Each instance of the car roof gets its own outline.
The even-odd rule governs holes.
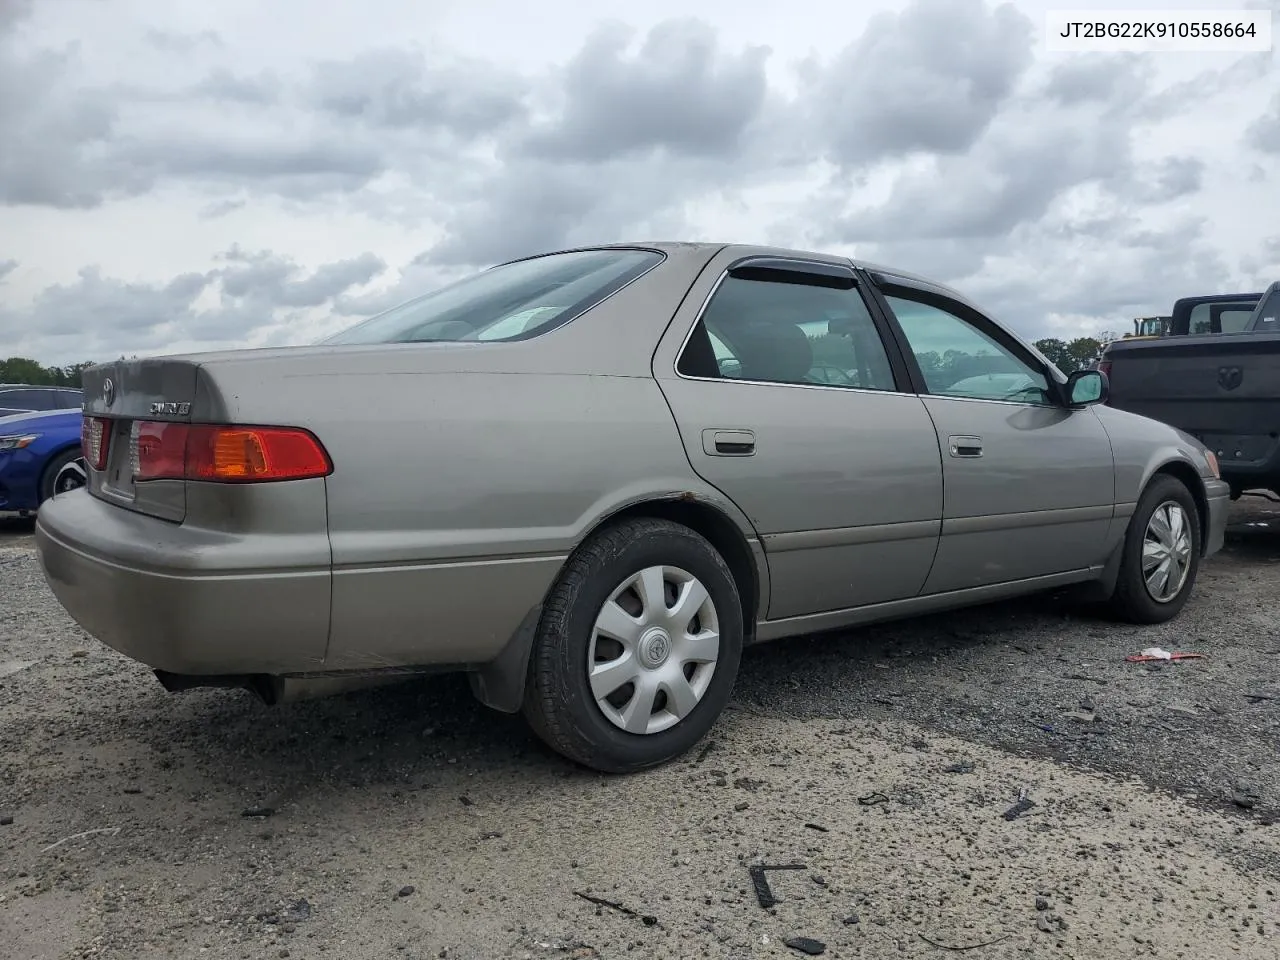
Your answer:
[[[659,250],[673,257],[684,255],[708,257],[723,250],[739,250],[746,256],[811,259],[820,261],[852,263],[856,268],[894,280],[903,281],[935,290],[983,312],[967,297],[959,291],[928,277],[899,268],[823,251],[737,242],[651,240],[610,243],[547,251],[515,259],[529,259],[554,253],[594,249],[630,249],[643,248]]]

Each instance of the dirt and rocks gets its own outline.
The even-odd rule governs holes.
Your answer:
[[[1059,598],[1041,598],[748,651],[732,708],[697,751],[663,769],[621,779],[578,770],[544,750],[515,719],[475,706],[461,678],[438,678],[343,697],[267,709],[239,691],[163,692],[146,670],[85,637],[52,599],[34,558],[28,527],[0,527],[0,958],[59,958],[456,958],[939,957],[1278,958],[1280,950],[1280,574],[1280,507],[1262,500],[1237,504],[1227,550],[1204,566],[1195,598],[1175,624],[1142,630],[1091,618]],[[1205,654],[1205,659],[1150,666],[1123,660],[1146,646]],[[761,907],[750,866],[795,866],[763,872],[774,906]]]

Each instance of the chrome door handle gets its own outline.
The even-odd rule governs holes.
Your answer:
[[[755,437],[753,431],[740,429],[717,429],[709,428],[702,431],[704,453],[710,456],[752,456],[755,452]]]
[[[949,455],[956,458],[976,458],[983,456],[983,445],[982,438],[973,436],[950,436],[949,441]]]

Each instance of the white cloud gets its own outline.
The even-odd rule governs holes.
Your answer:
[[[1280,275],[1275,223],[1280,222],[1280,106],[1275,55],[1050,55],[1042,49],[1045,0],[1004,5],[976,0],[880,0],[798,16],[792,7],[707,0],[691,20],[687,3],[658,0],[607,20],[586,0],[547,0],[535,9],[506,0],[372,0],[317,9],[302,2],[69,0],[43,4],[9,1],[0,15],[0,140],[23,147],[0,152],[0,333],[8,352],[56,362],[181,349],[307,341],[480,265],[547,247],[642,237],[741,240],[825,248],[899,265],[957,285],[1029,336],[1126,327],[1131,315],[1165,311],[1177,295],[1259,286]]]

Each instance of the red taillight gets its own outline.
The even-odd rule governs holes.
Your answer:
[[[102,418],[90,417],[86,416],[82,420],[82,431],[81,436],[82,454],[86,462],[92,469],[100,471],[105,469],[108,454],[109,434],[109,421]]]
[[[140,422],[133,427],[136,440],[133,466],[135,481],[174,479],[220,482],[262,482],[323,477],[333,471],[331,461],[319,441],[308,431],[299,428]]]

